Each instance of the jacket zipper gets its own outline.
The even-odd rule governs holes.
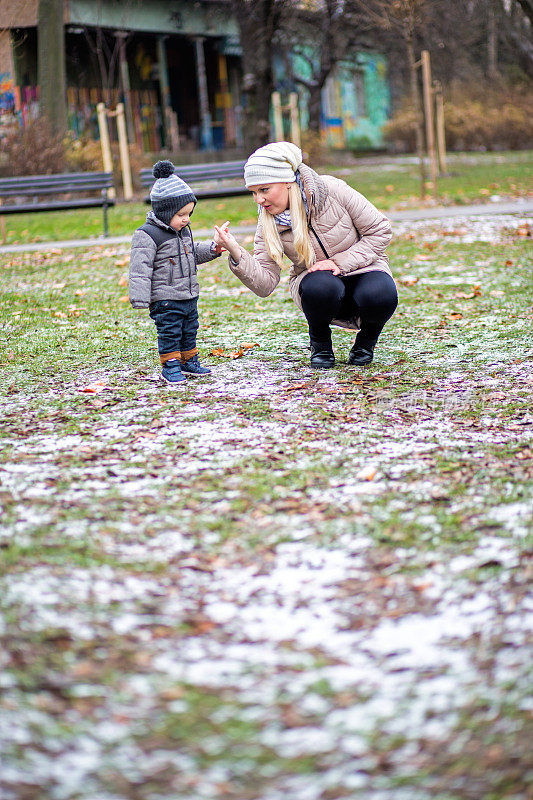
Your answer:
[[[190,225],[188,225],[189,230],[191,238],[191,252],[193,256],[194,267],[196,265],[196,261],[194,253],[194,242]],[[192,270],[189,270],[189,290],[192,298]],[[184,241],[185,250],[187,254],[186,246]]]
[[[323,252],[326,257],[326,259],[329,259],[329,256],[322,242],[310,223],[309,224],[309,228],[312,233],[313,233],[319,244]]]
[[[180,263],[180,278],[185,276],[183,271],[183,267],[181,259],[181,246],[182,244],[186,255],[188,254],[187,246],[182,237],[181,233],[177,233],[178,241],[178,252]],[[189,284],[190,282],[190,274],[189,276]],[[188,258],[187,261],[188,263]]]

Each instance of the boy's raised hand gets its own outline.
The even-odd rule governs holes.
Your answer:
[[[215,233],[214,238],[215,244],[223,249],[227,249],[234,259],[236,261],[240,261],[241,253],[240,247],[233,235],[229,231],[229,220],[221,226],[214,226]]]

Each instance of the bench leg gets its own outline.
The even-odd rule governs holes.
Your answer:
[[[108,237],[109,233],[108,224],[108,218],[107,214],[108,208],[107,204],[104,204],[103,209],[104,234],[104,237]]]

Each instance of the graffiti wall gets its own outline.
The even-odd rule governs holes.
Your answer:
[[[390,115],[390,98],[386,59],[379,53],[359,53],[351,59],[339,64],[324,86],[321,101],[321,135],[327,146],[336,149],[371,150],[383,147],[382,127]],[[275,54],[273,61],[276,88],[285,98],[291,90],[299,93],[300,124],[303,130],[307,130],[309,118],[308,108],[309,92],[301,85],[295,84],[288,78],[285,60],[280,54]],[[294,53],[292,60],[295,72],[308,80],[312,78],[310,63],[319,55],[309,45],[304,58]]]
[[[381,130],[390,113],[390,98],[385,57],[375,54],[359,54],[354,62],[344,62],[337,67],[335,75],[329,78],[323,91],[322,102],[322,126],[324,139],[330,147],[339,148],[348,147],[357,151],[382,147],[383,143]]]
[[[18,87],[16,87],[13,77],[10,72],[0,72],[0,140],[7,132],[7,131],[20,124],[20,95]]]
[[[10,73],[4,72],[5,73],[0,72],[0,114],[2,114],[13,111],[15,107],[15,86],[13,78]]]

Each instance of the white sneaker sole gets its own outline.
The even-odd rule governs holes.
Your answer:
[[[161,374],[160,378],[165,384],[169,386],[176,387],[186,383],[186,380],[180,381],[171,381],[164,376],[162,375]]]

